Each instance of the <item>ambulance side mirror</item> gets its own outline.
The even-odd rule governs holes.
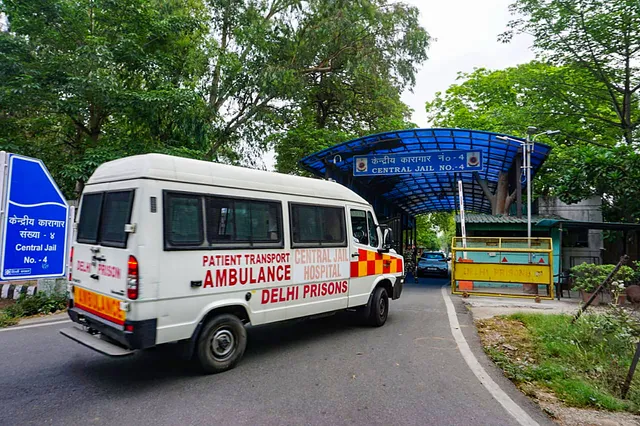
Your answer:
[[[392,246],[393,240],[392,230],[391,229],[387,227],[381,226],[383,233],[383,241],[381,251],[384,252],[389,252]]]

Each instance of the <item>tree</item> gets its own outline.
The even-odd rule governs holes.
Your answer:
[[[633,0],[604,1],[600,0],[518,0],[510,7],[513,13],[523,17],[509,22],[510,30],[501,35],[501,40],[508,42],[515,33],[528,33],[534,36],[534,46],[542,58],[558,65],[570,65],[588,73],[597,84],[585,85],[576,88],[585,102],[575,104],[589,119],[601,122],[607,126],[615,126],[621,130],[624,140],[628,144],[632,144],[634,133],[640,124],[640,112],[638,108],[638,93],[640,83],[640,2]],[[602,110],[592,109],[593,103],[606,103],[609,107]]]
[[[415,82],[415,66],[425,59],[429,36],[418,24],[418,9],[386,0],[207,0],[170,1],[150,0],[45,0],[38,2],[4,1],[0,5],[0,13],[6,13],[9,29],[0,33],[0,148],[43,158],[68,196],[82,188],[82,184],[100,163],[123,156],[147,152],[162,152],[224,162],[256,165],[266,149],[283,141],[282,160],[296,165],[299,158],[296,144],[300,135],[307,135],[304,143],[335,141],[364,132],[403,126],[410,111],[399,99],[399,93]]]
[[[623,132],[619,126],[589,118],[593,116],[616,116],[610,105],[583,98],[581,93],[591,87],[602,87],[601,83],[593,79],[590,73],[572,66],[555,66],[535,61],[530,63],[495,71],[479,69],[469,74],[459,74],[460,83],[451,86],[444,94],[438,93],[434,101],[427,103],[426,108],[432,121],[438,126],[471,128],[523,136],[528,126],[534,125],[542,129],[561,130],[559,138],[543,140],[553,147],[550,157],[538,178],[537,188],[547,195],[559,195],[566,201],[576,200],[571,195],[571,188],[559,184],[562,174],[571,175],[578,164],[568,160],[567,153],[581,158],[581,149],[612,147],[623,138]],[[485,193],[492,203],[493,214],[506,214],[515,194],[509,194],[505,173],[501,173],[496,193],[491,193],[485,183],[481,181]],[[589,185],[592,181],[584,181],[581,189],[573,192],[585,194],[584,189],[599,187],[600,195],[607,193],[607,188],[601,184]],[[608,181],[610,186],[614,186],[614,181]]]
[[[415,67],[426,59],[429,36],[418,22],[418,12],[416,8],[384,0],[351,2],[321,1],[315,3],[316,13],[305,15],[300,33],[300,42],[306,46],[306,51],[297,55],[303,69],[298,75],[299,90],[286,107],[279,110],[277,131],[270,139],[277,152],[277,169],[284,172],[299,172],[296,162],[304,156],[329,146],[361,135],[413,126],[409,122],[410,110],[400,99],[400,93],[415,83]]]
[[[566,66],[556,66],[537,61],[527,63],[501,70],[476,69],[470,73],[459,73],[456,84],[451,85],[444,94],[438,91],[434,100],[426,103],[426,110],[431,121],[439,126],[477,129],[509,134],[517,136],[526,134],[527,127],[533,125],[541,129],[562,129],[562,137],[573,142],[594,142],[604,144],[613,144],[623,136],[619,127],[590,119],[592,115],[615,116],[614,112],[606,105],[583,98],[582,92],[599,85],[589,74],[577,68]]]
[[[564,202],[573,203],[595,195],[602,197],[603,203],[602,209],[605,220],[617,222],[640,222],[640,156],[634,147],[623,144],[613,147],[590,145],[558,146],[555,154],[542,171],[545,176],[545,182],[552,184],[543,189],[546,193],[559,196]]]
[[[338,87],[345,83],[340,83],[333,89],[309,87],[311,99],[298,107],[298,111],[293,111],[282,121],[286,122],[281,131],[273,134],[269,139],[275,148],[277,156],[276,170],[285,173],[302,173],[298,166],[298,161],[307,155],[354,138],[370,134],[415,127],[409,120],[410,110],[400,99],[398,89],[387,82],[380,80],[373,84],[365,81],[363,91],[350,90]],[[326,109],[321,103],[312,101],[315,96],[326,98],[335,94],[334,100]],[[320,95],[324,90],[329,96]],[[323,118],[318,118],[319,112]]]
[[[96,166],[107,160],[142,152],[196,148],[203,143],[206,124],[202,119],[201,104],[194,90],[207,60],[199,49],[206,29],[201,18],[203,5],[196,0],[183,1],[129,0],[116,2],[104,0],[48,0],[37,2],[6,0],[0,4],[0,10],[8,17],[8,31],[0,32],[0,141],[3,149],[39,157],[45,161],[67,194],[72,195],[74,183],[78,192]]]
[[[432,251],[443,249],[448,251],[450,247],[452,239],[456,232],[454,218],[452,213],[447,213],[438,212],[416,216],[417,236],[417,247],[423,247],[427,250]]]

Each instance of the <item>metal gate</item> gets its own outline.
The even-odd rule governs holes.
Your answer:
[[[527,298],[553,299],[553,247],[551,238],[467,238],[455,237],[452,244],[452,260],[451,267],[452,293],[457,294]]]

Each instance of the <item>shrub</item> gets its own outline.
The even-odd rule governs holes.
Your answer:
[[[0,311],[0,328],[12,325],[18,322],[21,317],[53,313],[57,311],[65,309],[67,305],[67,297],[65,293],[60,293],[49,295],[42,293],[38,293],[32,296],[21,295],[20,299],[14,304]]]
[[[574,281],[573,290],[582,290],[588,293],[593,292],[606,278],[614,269],[616,265],[599,265],[587,263],[583,263],[571,269],[571,275]],[[630,266],[622,265],[611,281],[617,281],[622,282],[628,285],[634,282],[635,276],[635,272]]]
[[[18,321],[19,320],[15,317],[14,317],[2,310],[0,310],[0,328],[11,326],[11,325],[15,325]]]
[[[36,295],[29,297],[23,295],[14,306],[15,306],[22,310],[22,316],[29,316],[41,314],[49,314],[66,308],[67,302],[67,297],[63,294],[58,294],[46,295],[43,293],[37,293]]]

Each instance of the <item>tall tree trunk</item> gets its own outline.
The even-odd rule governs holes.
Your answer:
[[[498,184],[495,193],[491,191],[487,183],[484,179],[481,179],[478,173],[474,174],[476,180],[483,190],[484,194],[490,202],[493,215],[507,215],[509,212],[509,208],[515,199],[516,195],[515,191],[509,194],[508,172],[500,172],[498,180]]]

